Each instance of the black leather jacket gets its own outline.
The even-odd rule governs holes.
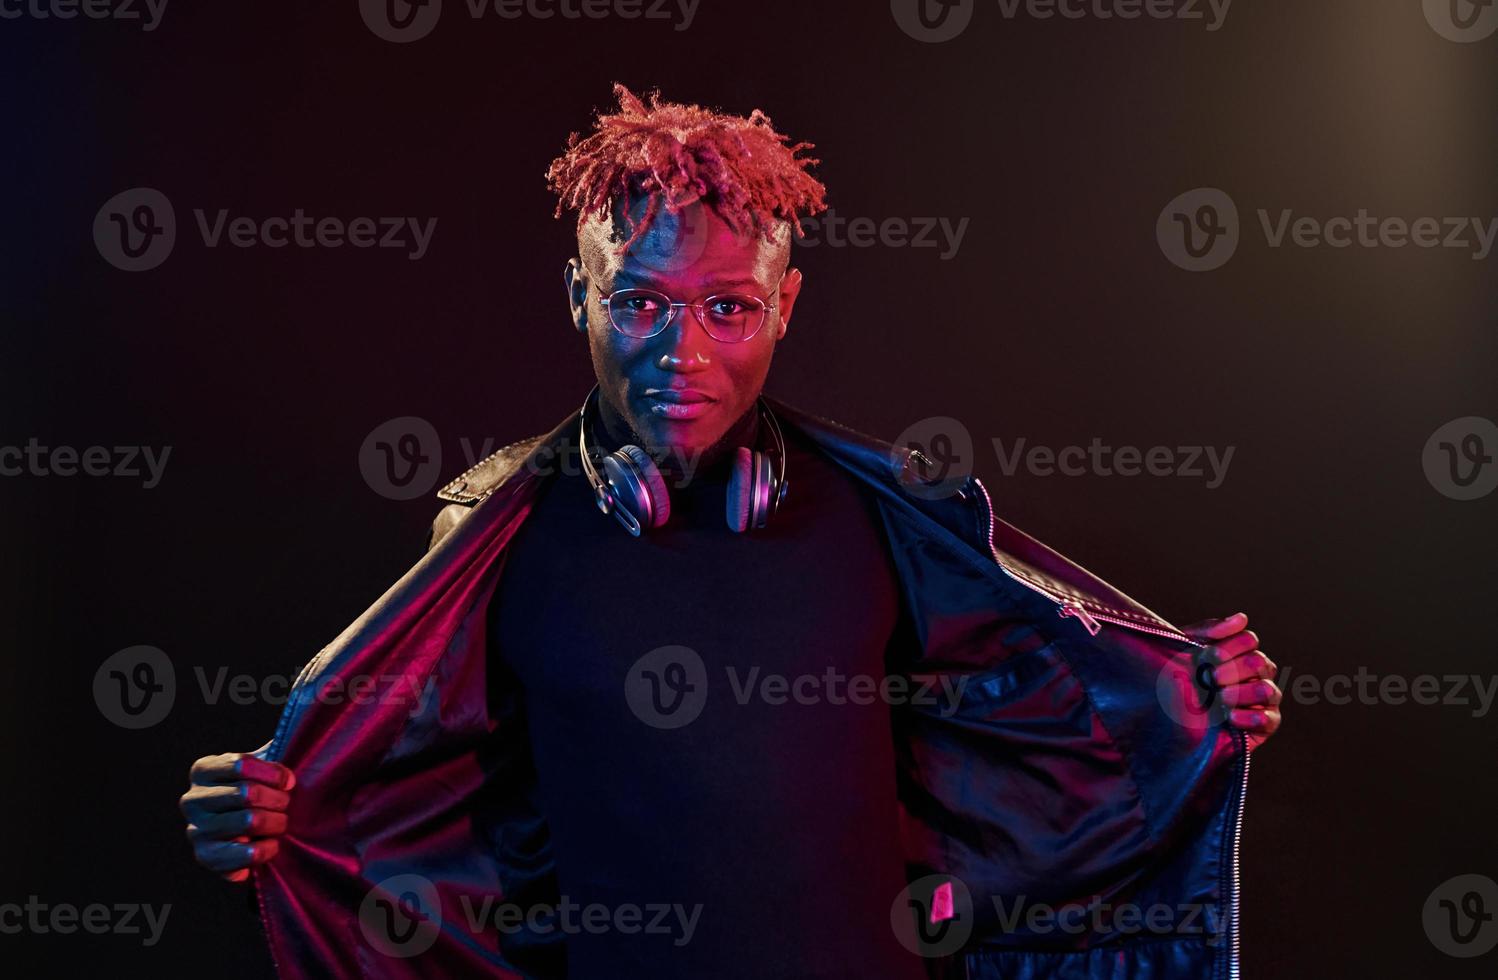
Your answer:
[[[1243,736],[1200,713],[1192,642],[1163,618],[994,516],[986,488],[975,478],[940,500],[907,492],[910,453],[768,398],[783,424],[797,429],[865,485],[877,501],[920,648],[915,658],[921,672],[966,677],[957,710],[911,707],[895,717],[902,835],[919,935],[933,978],[1236,978],[1240,917],[1238,853],[1249,760]],[[427,555],[304,669],[264,756],[289,764],[299,777],[280,856],[257,871],[262,914],[278,969],[284,976],[544,976],[559,963],[559,938],[523,932],[502,936],[466,928],[463,909],[494,895],[519,903],[544,900],[554,886],[545,826],[507,712],[495,716],[484,695],[485,614],[511,537],[548,477],[545,463],[576,430],[573,412],[550,432],[503,448],[446,486]],[[370,901],[400,890],[423,934],[421,955],[385,955],[371,938]],[[320,696],[363,675],[412,694],[365,700]]]

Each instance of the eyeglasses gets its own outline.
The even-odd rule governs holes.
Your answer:
[[[598,296],[614,328],[624,335],[638,339],[647,339],[658,335],[668,327],[679,309],[691,309],[709,337],[724,343],[737,343],[749,340],[759,331],[767,317],[767,312],[777,309],[758,297],[746,294],[730,293],[713,295],[698,303],[674,302],[665,294],[650,289],[623,289]]]

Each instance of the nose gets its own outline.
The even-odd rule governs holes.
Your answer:
[[[687,373],[708,368],[711,362],[711,345],[716,343],[705,331],[690,308],[682,308],[657,339],[663,347],[656,363],[660,369]]]

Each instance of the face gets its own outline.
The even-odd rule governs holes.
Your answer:
[[[798,270],[788,268],[790,225],[780,227],[773,243],[758,234],[738,234],[710,208],[695,203],[674,215],[661,209],[646,235],[626,252],[620,254],[613,221],[590,218],[579,229],[579,258],[568,263],[566,275],[574,326],[586,335],[601,396],[640,435],[646,449],[693,455],[712,449],[736,422],[751,410],[763,387],[777,343],[785,336],[802,279]],[[752,294],[772,306],[758,332],[748,340],[730,344],[710,337],[691,309],[679,309],[663,332],[646,339],[628,337],[613,327],[599,296],[628,288],[649,288],[664,294],[674,302],[698,303],[719,293]],[[639,201],[633,217],[638,222],[647,202]]]

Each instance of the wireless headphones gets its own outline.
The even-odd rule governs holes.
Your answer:
[[[670,498],[656,462],[640,447],[629,444],[601,458],[602,474],[594,461],[589,438],[589,407],[599,390],[596,384],[580,411],[579,452],[584,473],[593,488],[599,510],[616,518],[633,536],[640,537],[642,530],[662,526],[670,516]],[[757,408],[773,441],[773,453],[768,454],[738,446],[727,490],[726,515],[728,526],[737,533],[764,528],[783,501],[787,488],[785,443],[778,421],[762,397],[757,399]]]

